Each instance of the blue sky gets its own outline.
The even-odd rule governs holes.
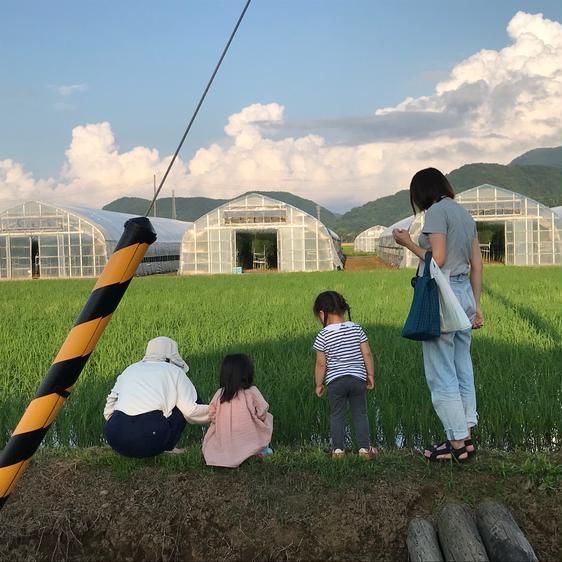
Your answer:
[[[58,177],[74,127],[108,121],[121,152],[139,146],[156,148],[162,156],[172,153],[244,1],[185,1],[4,2],[0,24],[0,55],[2,79],[0,93],[0,159],[13,159],[36,178]],[[282,1],[254,0],[181,156],[187,162],[198,148],[225,142],[223,129],[230,116],[255,103],[284,105],[286,121],[303,122],[369,116],[378,108],[398,105],[406,98],[430,95],[455,65],[482,49],[500,50],[508,44],[506,26],[518,10],[561,21],[560,0],[504,1],[358,1]]]

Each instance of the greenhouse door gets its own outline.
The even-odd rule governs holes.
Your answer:
[[[32,276],[34,279],[40,277],[39,252],[39,244],[37,235],[31,238],[31,256],[32,272]]]
[[[32,240],[30,236],[11,236],[9,245],[10,255],[10,271],[9,276],[15,279],[28,278],[32,278],[32,252],[31,254]]]
[[[42,277],[51,278],[63,277],[67,275],[65,264],[65,251],[64,236],[61,234],[56,234],[50,235],[42,234],[39,239],[39,252],[40,274]],[[76,276],[80,276],[80,258],[78,257],[78,264]]]

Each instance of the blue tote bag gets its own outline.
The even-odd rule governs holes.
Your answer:
[[[413,300],[410,311],[402,331],[402,337],[410,339],[420,341],[433,339],[440,336],[441,332],[440,325],[440,309],[438,288],[436,282],[430,275],[430,263],[432,259],[432,252],[428,251],[425,257],[425,264],[423,276],[415,278],[414,293]]]

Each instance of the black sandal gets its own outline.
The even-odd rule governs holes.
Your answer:
[[[441,452],[447,451],[446,450],[447,441],[441,443],[433,445],[427,446],[426,445],[425,450],[430,451],[430,452],[439,450]],[[464,440],[465,447],[473,446],[475,450],[469,451],[465,451],[468,453],[469,457],[473,457],[477,451],[471,438]]]
[[[473,446],[474,448],[474,450],[470,451],[467,450],[468,456],[471,457],[475,455],[477,451],[471,438],[468,439],[467,438],[464,442],[465,447]]]
[[[424,458],[430,462],[439,463],[451,461],[455,461],[461,464],[467,463],[469,459],[469,455],[467,451],[465,446],[459,448],[455,448],[451,445],[450,441],[447,440],[445,449],[440,450],[436,449],[431,450],[429,457],[424,454]],[[438,458],[448,454],[452,455],[449,458]],[[460,457],[465,454],[468,455],[464,458]]]

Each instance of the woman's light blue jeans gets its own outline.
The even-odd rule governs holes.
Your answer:
[[[438,338],[422,342],[425,375],[430,392],[434,408],[444,427],[448,440],[461,440],[468,437],[469,429],[477,424],[476,401],[472,361],[470,353],[471,329],[443,334]],[[468,275],[459,275],[450,277],[451,287],[470,320],[474,319],[476,308],[475,301]]]

